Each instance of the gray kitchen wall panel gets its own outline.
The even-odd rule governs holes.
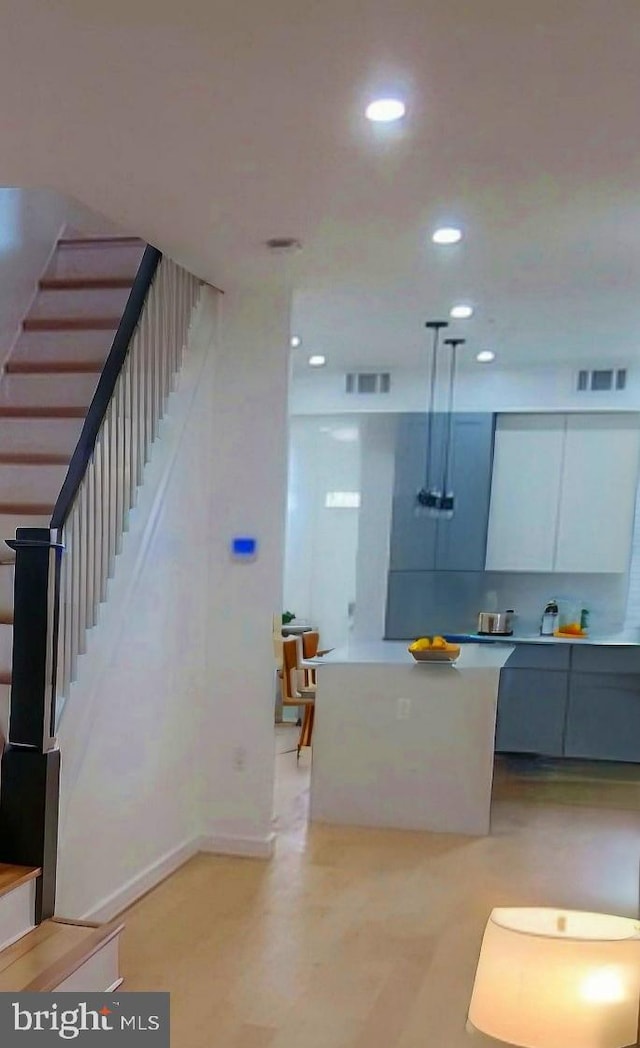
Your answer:
[[[468,609],[478,608],[482,575],[471,572],[408,571],[404,572],[391,571],[389,575],[385,639],[402,640],[435,633],[474,631],[476,625],[476,614]]]

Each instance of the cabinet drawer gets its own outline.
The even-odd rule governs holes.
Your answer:
[[[522,644],[517,645],[505,665],[510,669],[569,670],[570,661],[571,645],[561,644]]]
[[[640,673],[640,646],[619,647],[613,646],[595,646],[581,647],[577,645],[573,645],[572,667],[574,671],[589,673],[632,673]]]
[[[496,752],[515,752],[554,756],[562,756],[569,676],[568,672],[503,668],[500,677],[496,737]]]
[[[570,757],[640,763],[640,674],[617,674],[572,673],[571,677],[565,746],[565,755]]]

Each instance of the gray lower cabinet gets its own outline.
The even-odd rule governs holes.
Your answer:
[[[536,646],[523,645],[515,648],[500,676],[496,737],[496,752],[528,753],[551,757],[563,757],[640,763],[640,647],[559,645],[547,644]]]
[[[569,757],[617,761],[640,762],[640,676],[636,674],[573,672],[570,680],[568,712],[564,754]]]
[[[554,757],[562,756],[569,683],[569,672],[562,670],[551,670],[535,668],[510,668],[506,666],[500,676],[496,733],[496,752],[526,753]]]

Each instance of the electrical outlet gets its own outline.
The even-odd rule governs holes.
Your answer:
[[[236,747],[233,753],[233,766],[236,771],[243,771],[246,764],[246,752],[245,748],[240,746],[241,747]]]
[[[397,701],[397,719],[409,719],[411,708],[411,699],[407,698],[399,698]]]

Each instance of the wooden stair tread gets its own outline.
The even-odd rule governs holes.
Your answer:
[[[0,863],[0,897],[15,889],[31,880],[36,878],[41,872],[40,868]]]
[[[70,463],[70,455],[63,452],[24,452],[0,451],[0,465],[20,465],[25,466],[34,465],[38,466],[57,465],[64,465]]]
[[[104,365],[104,361],[92,360],[62,360],[49,362],[24,359],[8,360],[5,369],[6,373],[21,374],[76,374],[100,373]]]
[[[23,322],[23,330],[27,332],[34,331],[46,331],[117,330],[122,317],[88,317],[27,317]]]
[[[78,276],[56,277],[52,276],[42,278],[39,283],[39,289],[44,290],[114,290],[131,288],[133,283],[132,278],[127,276]]]
[[[99,950],[122,931],[124,925],[119,922],[96,926],[64,921],[54,918],[43,923],[14,944],[0,953],[0,992],[48,992],[58,986]]]
[[[66,418],[85,418],[87,413],[87,407],[75,405],[60,406],[42,405],[22,405],[0,404],[0,418],[30,418],[34,419],[41,418],[47,419]]]
[[[7,669],[0,669],[0,686],[10,686],[12,682],[12,678],[11,671]]]
[[[14,617],[12,612],[4,611],[0,611],[0,625],[13,625]]]
[[[0,502],[0,514],[20,516],[44,516],[49,515],[53,512],[54,504],[50,503],[42,503],[10,502]]]

